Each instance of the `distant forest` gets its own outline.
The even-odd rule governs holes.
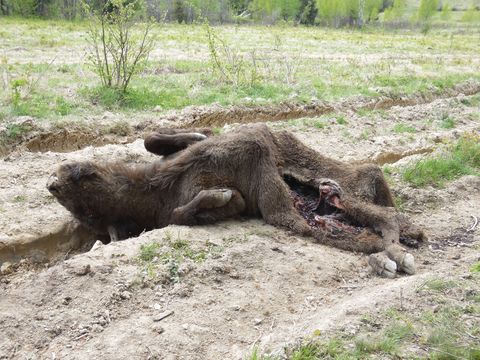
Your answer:
[[[272,24],[284,21],[285,22],[309,25],[322,25],[338,27],[347,25],[352,26],[361,26],[377,19],[382,12],[384,19],[393,21],[399,20],[403,15],[407,6],[406,0],[142,0],[143,6],[142,13],[147,17],[152,17],[160,21],[191,23],[199,19],[207,19],[212,23],[249,23]],[[82,15],[81,9],[82,0],[0,0],[0,14],[28,17],[71,19],[80,19]],[[435,11],[441,10],[443,4],[438,0],[420,0],[420,7],[424,6]],[[110,0],[83,0],[88,3],[91,9],[103,9]],[[121,0],[127,2],[138,0]]]

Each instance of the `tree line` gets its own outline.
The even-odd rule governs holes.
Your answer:
[[[252,23],[272,24],[284,21],[293,23],[309,25],[320,25],[336,27],[347,26],[360,26],[377,20],[382,13],[383,20],[393,22],[401,20],[406,8],[406,0],[143,0],[142,11],[145,17],[152,17],[160,21],[166,21],[184,23],[192,23],[200,19],[206,19],[212,23]],[[101,11],[107,7],[112,0],[0,0],[0,14],[5,15],[11,15],[29,17],[75,19],[82,18],[82,4],[87,3],[90,9],[97,9]],[[442,4],[437,0],[421,0],[418,12],[418,21],[425,21],[437,11],[442,9]],[[448,8],[448,4],[443,4],[443,9]],[[127,2],[134,0],[121,0]]]

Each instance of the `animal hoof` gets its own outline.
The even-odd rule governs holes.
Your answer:
[[[386,255],[382,253],[377,253],[379,254],[374,254],[370,255],[369,260],[369,264],[373,269],[376,274],[388,278],[394,278],[396,274],[397,268],[397,264],[393,261],[389,259]]]
[[[233,194],[232,190],[228,189],[218,189],[214,195],[214,196],[216,200],[216,205],[217,207],[221,207],[227,204],[231,199],[233,195]]]
[[[414,256],[408,253],[404,256],[403,262],[402,260],[400,267],[400,270],[410,275],[414,274],[416,272],[415,265]]]

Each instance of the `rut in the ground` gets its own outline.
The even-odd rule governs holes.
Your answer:
[[[12,144],[0,145],[0,156],[4,157],[17,148],[21,148],[30,151],[37,151],[44,152],[48,151],[65,152],[77,150],[90,145],[103,145],[130,142],[158,128],[160,123],[171,123],[173,127],[211,127],[222,126],[226,124],[280,121],[321,116],[325,114],[349,110],[354,111],[373,109],[382,109],[387,110],[395,106],[411,106],[427,104],[436,100],[452,98],[462,95],[469,96],[474,95],[480,92],[480,82],[469,81],[440,92],[418,93],[406,96],[383,96],[376,98],[356,97],[337,102],[329,102],[317,101],[309,104],[293,103],[286,103],[264,106],[207,106],[189,107],[181,111],[163,115],[156,119],[142,122],[131,129],[129,136],[118,136],[98,127],[73,130],[60,129],[55,131],[38,129],[28,134],[23,138],[16,139]],[[386,162],[380,159],[379,163]]]

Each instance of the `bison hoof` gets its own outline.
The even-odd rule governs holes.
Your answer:
[[[219,189],[214,191],[212,195],[212,196],[215,200],[215,207],[221,207],[226,205],[231,199],[233,195],[233,194],[232,190],[228,189]]]
[[[412,254],[407,253],[404,257],[403,260],[400,265],[400,270],[410,275],[414,274],[416,272],[414,258]]]
[[[388,278],[394,278],[396,274],[397,269],[397,265],[393,260],[389,259],[387,255],[383,253],[378,253],[370,255],[369,260],[369,264],[372,268],[376,274]]]

